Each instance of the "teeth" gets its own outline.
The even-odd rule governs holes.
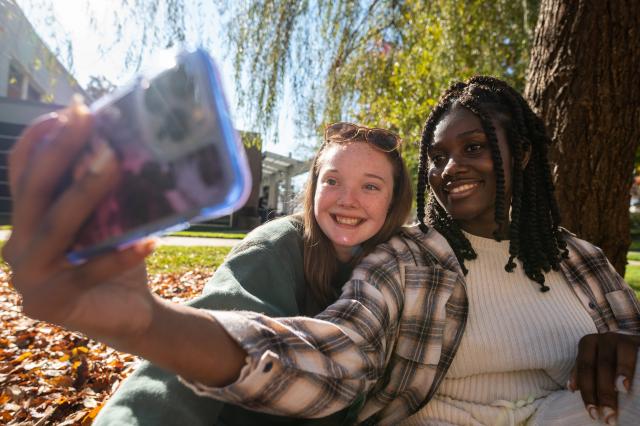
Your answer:
[[[479,184],[475,183],[473,184],[466,184],[456,187],[455,187],[448,192],[452,193],[456,193],[461,192],[475,187]]]
[[[356,218],[352,218],[339,216],[335,216],[336,220],[339,224],[353,225],[357,225],[360,221],[360,219]]]

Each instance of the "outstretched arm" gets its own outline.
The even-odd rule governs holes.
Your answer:
[[[248,310],[276,317],[307,314],[304,310],[306,286],[304,278],[302,236],[294,218],[285,218],[272,221],[252,231],[240,244],[236,246],[206,285],[204,295],[188,303],[201,309],[224,310]],[[200,397],[182,384],[174,374],[144,361],[141,366],[125,381],[102,409],[94,422],[95,426],[119,425],[154,426],[158,424],[203,426],[215,424],[219,417],[223,423],[264,424],[298,424],[299,420],[275,419],[268,415],[244,410],[240,407],[227,405],[208,397]],[[337,419],[318,420],[326,424],[342,424]]]
[[[152,249],[150,243],[140,243],[122,251],[99,256],[81,265],[69,265],[64,255],[81,226],[103,196],[117,182],[118,162],[105,144],[89,160],[85,172],[62,194],[54,199],[54,191],[63,173],[73,162],[85,144],[91,127],[90,116],[84,107],[77,106],[32,126],[19,141],[10,158],[11,186],[14,202],[14,231],[3,252],[14,272],[14,285],[23,296],[25,312],[31,316],[59,324],[105,342],[118,349],[139,355],[206,388],[219,388],[237,380],[248,354],[250,360],[235,388],[250,390],[240,402],[227,387],[218,396],[228,401],[242,403],[246,407],[290,415],[314,417],[328,414],[348,405],[373,385],[383,372],[402,299],[402,292],[394,274],[373,282],[368,268],[360,268],[361,274],[346,286],[341,299],[316,319],[302,318],[275,320],[258,314],[216,312],[212,313],[163,301],[151,294],[144,280],[121,280],[119,274],[140,264]],[[277,384],[287,384],[299,400],[312,402],[312,406],[290,406],[272,398],[280,394],[269,391]],[[34,149],[37,139],[56,126],[53,139]],[[377,274],[387,273],[389,265],[378,265]],[[276,381],[264,382],[276,372],[283,374]],[[263,384],[254,391],[246,386],[257,381]],[[260,391],[263,400],[250,400]]]
[[[81,226],[104,195],[111,189],[118,179],[118,165],[113,153],[106,144],[101,145],[86,161],[87,167],[68,189],[56,198],[54,194],[65,171],[71,168],[87,142],[91,126],[91,116],[84,105],[75,105],[65,111],[48,116],[27,129],[14,148],[9,159],[11,189],[13,197],[13,233],[2,251],[13,270],[13,284],[23,297],[23,309],[27,315],[58,324],[108,343],[116,349],[136,354],[185,377],[219,385],[230,383],[237,378],[246,354],[213,318],[200,310],[163,301],[149,291],[143,276],[138,279],[118,279],[122,273],[139,265],[152,249],[151,242],[142,242],[122,251],[105,254],[80,265],[72,265],[65,259],[65,253]],[[167,348],[181,348],[178,352]]]

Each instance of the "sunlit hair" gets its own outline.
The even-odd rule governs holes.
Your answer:
[[[515,258],[522,262],[525,274],[540,285],[543,292],[550,289],[545,284],[543,272],[558,270],[562,258],[567,256],[566,243],[563,239],[560,227],[560,213],[555,198],[547,151],[551,141],[547,135],[542,121],[532,110],[522,96],[505,82],[492,77],[476,76],[465,82],[454,83],[443,95],[427,119],[421,139],[417,192],[417,216],[421,229],[426,232],[425,215],[425,193],[429,192],[426,210],[427,222],[446,238],[453,249],[465,274],[466,272],[464,261],[474,259],[477,255],[456,222],[438,202],[432,190],[428,185],[428,149],[432,145],[435,128],[450,111],[459,106],[466,108],[479,118],[490,147],[496,179],[495,220],[498,231],[510,210],[509,239],[509,256],[505,268],[509,273],[516,267]],[[513,162],[511,205],[506,204],[503,166],[492,119],[504,128]],[[524,156],[530,150],[530,157],[525,168],[521,167]],[[493,237],[499,240],[497,230]]]
[[[319,173],[322,164],[324,152],[331,146],[335,144],[344,145],[358,143],[367,143],[363,136],[359,135],[345,143],[324,142],[312,161],[302,203],[302,215],[304,226],[304,272],[306,281],[317,302],[324,308],[335,300],[339,295],[340,288],[334,288],[333,282],[338,269],[338,262],[337,255],[330,240],[324,234],[316,220],[314,212],[314,196],[316,191]],[[406,167],[398,151],[382,152],[390,161],[393,167],[393,175],[394,181],[392,198],[385,222],[379,232],[361,245],[362,249],[350,262],[352,266],[356,264],[377,245],[390,239],[406,221],[411,208],[412,194],[410,181]]]

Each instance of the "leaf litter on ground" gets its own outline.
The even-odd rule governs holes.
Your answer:
[[[140,360],[135,356],[117,351],[103,344],[51,324],[26,317],[21,313],[21,297],[10,285],[8,272],[2,268],[0,275],[0,412],[0,424],[13,425],[31,425],[86,426],[91,424],[104,403],[135,368]],[[213,270],[209,269],[193,269],[187,272],[153,273],[149,275],[149,284],[152,290],[163,298],[176,302],[184,302],[198,296]]]

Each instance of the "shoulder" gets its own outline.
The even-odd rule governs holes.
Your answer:
[[[301,246],[302,242],[303,228],[301,220],[294,216],[287,216],[285,217],[276,219],[268,222],[256,228],[249,233],[240,244],[235,247],[232,253],[243,251],[253,248],[272,248],[280,246]]]
[[[564,228],[560,228],[564,240],[567,244],[567,248],[569,251],[569,260],[577,260],[579,259],[586,260],[591,258],[596,259],[607,259],[601,248],[583,239],[579,238],[574,234]]]
[[[363,260],[362,266],[369,269],[384,269],[391,270],[406,266],[437,266],[459,273],[459,266],[456,258],[446,239],[430,227],[425,234],[417,225],[403,226],[396,235],[386,242],[377,246],[375,250]]]
[[[579,238],[563,229],[563,234],[564,240],[567,244],[568,253],[568,257],[562,261],[563,268],[569,281],[577,280],[579,282],[588,284],[593,289],[596,287],[601,287],[605,293],[619,289],[626,286],[623,280],[615,270],[602,250],[602,249],[587,241]]]

